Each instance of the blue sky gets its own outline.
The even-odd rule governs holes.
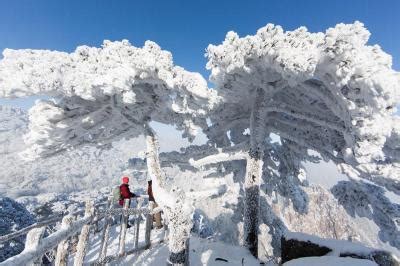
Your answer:
[[[179,1],[170,0],[150,1],[115,1],[91,0],[79,1],[71,0],[65,1],[45,0],[1,0],[0,5],[0,50],[7,48],[27,48],[72,51],[79,45],[99,46],[104,39],[116,40],[127,39],[136,46],[142,46],[145,40],[153,40],[163,48],[172,52],[175,63],[191,71],[198,71],[207,78],[209,74],[205,68],[206,61],[204,54],[207,44],[219,44],[229,30],[234,30],[242,36],[255,33],[257,29],[269,23],[282,25],[285,30],[291,30],[303,25],[311,31],[322,31],[340,22],[350,23],[356,20],[362,21],[372,33],[370,44],[380,44],[384,50],[393,56],[394,68],[400,71],[400,0],[355,0],[315,1],[307,0],[251,1],[217,0]],[[19,100],[12,103],[25,107],[30,106],[33,100]]]

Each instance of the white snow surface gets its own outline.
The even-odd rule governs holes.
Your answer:
[[[196,238],[198,237],[191,237],[190,244],[190,265],[198,266],[207,265],[213,266],[226,265],[253,265],[255,266],[261,263],[253,257],[246,249],[242,247],[225,244],[221,242],[216,242],[211,240]],[[119,265],[141,265],[156,266],[165,264],[164,258],[166,258],[168,254],[168,249],[166,245],[161,245],[154,249],[144,252],[137,257],[133,256],[127,257],[126,261]],[[226,259],[228,262],[216,260],[218,258]]]
[[[260,262],[253,257],[246,248],[231,245],[209,239],[201,239],[193,235],[190,240],[190,264],[195,266],[206,265],[226,265],[227,263],[222,261],[214,261],[217,258],[227,259],[229,265],[242,265],[242,258],[245,265],[259,265]],[[112,262],[111,265],[136,265],[157,266],[165,264],[169,254],[167,242],[158,243],[163,239],[164,229],[152,230],[151,237],[152,246],[150,250],[146,250],[137,254],[130,255],[124,258]],[[89,263],[95,261],[98,257],[101,233],[91,237],[88,246],[88,252],[85,258],[85,263]],[[110,232],[110,237],[107,251],[107,255],[112,255],[118,253],[118,245],[120,226],[112,226]],[[126,250],[133,249],[134,226],[127,230],[126,243]],[[144,234],[144,227],[142,223],[140,228],[139,237],[139,246],[143,244]],[[70,257],[70,261],[73,259]]]

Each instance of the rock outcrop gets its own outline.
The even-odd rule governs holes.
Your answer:
[[[350,258],[369,260],[374,262],[380,266],[399,266],[400,264],[397,258],[390,253],[386,251],[365,247],[360,244],[342,240],[326,239],[319,238],[315,236],[299,233],[293,233],[287,232],[281,239],[281,263],[304,257],[317,257],[327,255],[341,257],[352,257]]]

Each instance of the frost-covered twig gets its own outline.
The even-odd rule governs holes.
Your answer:
[[[227,153],[222,152],[220,153],[208,156],[198,160],[189,159],[189,163],[193,166],[197,168],[199,168],[203,166],[213,164],[217,164],[222,162],[239,160],[243,160],[247,159],[248,155],[246,152],[243,152]]]

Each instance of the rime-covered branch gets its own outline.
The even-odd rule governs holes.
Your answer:
[[[155,42],[146,42],[143,48],[134,47],[127,40],[119,42],[105,41],[101,48],[82,46],[70,54],[62,52],[38,50],[14,50],[6,49],[3,53],[4,58],[0,62],[0,97],[18,97],[34,95],[48,95],[55,98],[51,100],[38,102],[30,111],[30,130],[24,139],[29,146],[26,156],[33,158],[37,156],[46,156],[81,145],[89,144],[105,147],[118,139],[135,137],[143,134],[143,125],[150,120],[173,125],[178,129],[184,131],[184,135],[190,139],[196,132],[196,126],[206,128],[205,114],[218,100],[214,92],[208,89],[206,81],[197,73],[191,73],[173,64],[171,53],[162,50]]]
[[[246,150],[246,143],[248,146],[248,142],[244,142],[231,147],[227,147],[223,149],[218,149],[218,153],[209,155],[201,158],[202,159],[195,160],[192,158],[189,159],[189,163],[193,166],[197,168],[199,168],[206,165],[215,164],[223,162],[228,161],[242,160],[247,158],[248,154]]]
[[[197,168],[199,168],[206,165],[214,164],[229,161],[242,160],[247,159],[248,155],[246,152],[226,153],[222,153],[224,152],[212,155],[211,155],[196,161],[192,159],[189,160],[189,163],[193,166]]]

